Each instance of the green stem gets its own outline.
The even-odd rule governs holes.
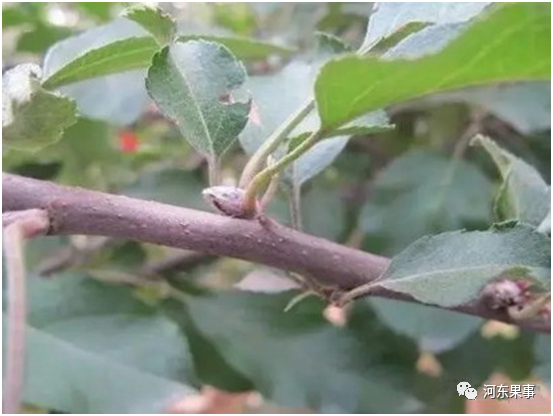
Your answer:
[[[250,183],[256,174],[261,168],[268,156],[275,151],[282,141],[284,141],[298,124],[311,112],[314,107],[314,99],[312,97],[305,103],[282,124],[271,135],[251,157],[245,167],[239,182],[239,187],[244,188]]]
[[[256,196],[261,189],[269,182],[273,175],[278,173],[308,150],[326,133],[322,130],[315,131],[305,140],[291,152],[279,160],[256,175],[250,182],[246,190],[244,200],[244,212],[251,213],[255,212],[256,204]]]
[[[272,177],[270,182],[265,193],[261,199],[260,202],[260,208],[263,212],[264,211],[275,195],[278,189],[279,181],[279,175],[277,174]]]
[[[289,194],[290,209],[292,228],[301,231],[302,229],[302,224],[301,201],[301,186],[294,181],[292,188]]]

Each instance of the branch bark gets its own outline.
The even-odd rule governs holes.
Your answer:
[[[47,210],[50,220],[49,235],[74,234],[99,235],[144,242],[197,251],[211,255],[234,257],[310,276],[323,284],[345,290],[349,290],[376,279],[385,269],[389,262],[387,258],[353,249],[279,225],[269,229],[262,227],[258,221],[237,219],[169,205],[72,187],[66,187],[47,182],[3,173],[3,212],[36,208]],[[530,328],[545,333],[550,333],[550,319],[542,318],[515,323],[505,310],[491,310],[481,299],[452,309],[461,312]],[[371,295],[407,301],[417,302],[409,296],[378,288]]]

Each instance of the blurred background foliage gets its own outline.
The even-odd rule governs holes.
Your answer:
[[[27,403],[63,412],[154,411],[159,408],[190,409],[189,394],[199,394],[206,403],[227,402],[226,410],[243,412],[291,409],[321,412],[463,412],[468,401],[456,394],[456,383],[467,380],[475,387],[494,376],[512,385],[539,381],[547,410],[550,338],[459,314],[386,300],[361,301],[349,312],[347,327],[320,300],[308,299],[286,314],[281,313],[294,292],[270,294],[284,284],[279,273],[240,261],[192,254],[184,258],[175,250],[138,243],[75,236],[50,238],[30,243],[27,260],[31,271],[30,358],[26,395]],[[536,82],[485,87],[428,97],[386,109],[393,129],[347,139],[333,164],[302,187],[303,223],[307,232],[358,248],[391,257],[421,236],[456,229],[485,229],[493,223],[492,203],[500,178],[488,155],[476,148],[463,149],[464,158],[451,181],[442,181],[458,142],[470,127],[494,138],[499,144],[535,167],[550,183],[550,82]],[[22,175],[199,209],[208,210],[200,195],[207,182],[206,161],[182,139],[177,129],[157,112],[144,90],[144,69],[73,84],[62,90],[78,102],[79,121],[64,132],[62,140],[37,152],[3,151],[4,170]],[[177,3],[158,4],[177,20],[179,33],[250,37],[286,47],[291,52],[256,56],[244,62],[250,77],[276,77],[265,94],[252,83],[254,102],[273,101],[273,107],[287,106],[287,89],[301,88],[283,70],[312,60],[318,32],[334,35],[354,49],[363,44],[371,3]],[[73,56],[100,36],[120,37],[135,30],[119,17],[125,2],[47,3],[3,3],[3,72],[20,63],[35,62],[41,65],[47,50],[61,40],[75,35]],[[130,289],[113,284],[121,273],[142,275],[152,268],[189,296],[184,304],[164,299],[159,290]],[[223,182],[232,184],[248,158],[236,143],[224,157]],[[282,223],[290,223],[285,185],[269,210]],[[240,404],[221,394],[216,401],[208,385],[234,393]],[[247,275],[244,291],[227,290]],[[162,263],[172,256],[182,261],[173,268]],[[262,396],[240,395],[244,391],[258,391]]]

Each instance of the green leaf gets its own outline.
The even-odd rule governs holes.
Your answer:
[[[133,368],[114,360],[106,360],[102,356],[81,348],[75,348],[72,344],[38,329],[28,326],[26,330],[27,344],[27,378],[24,393],[25,401],[30,404],[67,413],[161,413],[173,403],[193,393],[191,389],[179,383],[156,376]],[[4,340],[8,339],[6,334]]]
[[[135,69],[147,67],[150,63],[151,59],[157,48],[157,45],[154,39],[150,37],[132,37],[125,39],[113,42],[99,48],[86,51],[83,55],[72,61],[50,76],[44,81],[43,86],[48,89],[53,89],[87,79],[108,75]]]
[[[155,56],[146,81],[147,90],[165,116],[175,121],[184,137],[196,150],[210,158],[216,158],[222,155],[232,144],[247,123],[251,103],[241,103],[232,96],[233,91],[241,86],[246,78],[246,70],[223,45],[204,41],[190,41],[185,43],[177,42],[165,48]]]
[[[176,24],[173,18],[158,7],[154,8],[141,4],[136,4],[123,11],[123,17],[133,21],[139,24],[151,34],[156,40],[160,46],[164,46],[171,42],[176,32]]]
[[[3,144],[18,149],[35,150],[53,143],[60,139],[65,128],[76,122],[76,107],[74,102],[69,98],[44,90],[40,85],[41,72],[40,68],[32,64],[24,64],[11,69],[3,75],[2,84],[2,128]]]
[[[408,336],[417,341],[422,351],[427,351],[438,353],[454,348],[472,333],[476,331],[482,323],[482,319],[455,312],[430,307],[423,305],[385,299],[371,299],[370,303],[382,321],[397,333]]]
[[[551,71],[550,46],[550,4],[539,3],[513,3],[509,4],[498,4],[473,24],[439,53],[414,60],[385,60],[376,58],[348,57],[332,61],[323,67],[317,79],[315,90],[318,111],[324,128],[329,130],[370,111],[433,93],[498,82],[549,79]],[[481,40],[490,39],[488,43]]]
[[[310,297],[286,313],[282,312],[289,301],[297,292],[289,292],[273,295],[232,291],[214,296],[189,298],[178,320],[191,319],[204,338],[209,341],[224,358],[227,363],[249,379],[263,396],[279,405],[295,408],[308,408],[318,412],[392,412],[413,411],[413,405],[405,392],[416,361],[416,351],[406,339],[395,335],[380,325],[373,314],[361,306],[356,306],[350,328],[335,328],[322,317],[323,303]]]
[[[393,258],[387,270],[377,285],[398,292],[409,294],[421,302],[447,307],[457,306],[475,299],[486,284],[504,273],[519,277],[523,276],[533,278],[541,288],[550,288],[550,242],[549,238],[524,225],[514,225],[488,231],[460,232],[450,232],[431,237],[423,237]]]
[[[365,38],[361,49],[369,49],[383,40],[392,36],[404,30],[408,25],[412,25],[418,23],[445,24],[466,22],[486,8],[489,2],[438,3],[410,3],[404,2],[396,3],[382,2],[376,4],[372,10]]]
[[[195,392],[186,384],[195,377],[186,343],[175,324],[165,318],[162,314],[132,298],[130,290],[120,287],[111,287],[94,281],[86,276],[70,273],[56,276],[54,280],[39,280],[33,276],[30,280],[29,296],[31,309],[29,315],[27,376],[25,380],[25,401],[42,407],[70,413],[160,413],[175,401]]]
[[[489,225],[491,214],[491,186],[489,180],[471,163],[461,160],[451,160],[439,154],[425,151],[411,151],[395,160],[380,172],[374,183],[370,199],[365,205],[361,214],[361,225],[364,232],[369,236],[370,244],[369,248],[391,255],[396,254],[408,245],[424,235],[468,227],[473,228]]]
[[[507,220],[516,219],[537,226],[541,224],[550,212],[551,206],[551,192],[550,188],[533,167],[500,147],[492,139],[479,135],[472,140],[472,144],[482,146],[489,153],[504,179],[497,198],[495,210],[500,220]]]

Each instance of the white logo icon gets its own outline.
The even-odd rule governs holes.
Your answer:
[[[459,395],[459,396],[464,395],[466,389],[471,388],[471,387],[470,383],[466,382],[459,382],[457,386],[457,391]]]
[[[470,400],[475,400],[477,396],[477,390],[473,388],[469,387],[464,392],[465,397]]]

